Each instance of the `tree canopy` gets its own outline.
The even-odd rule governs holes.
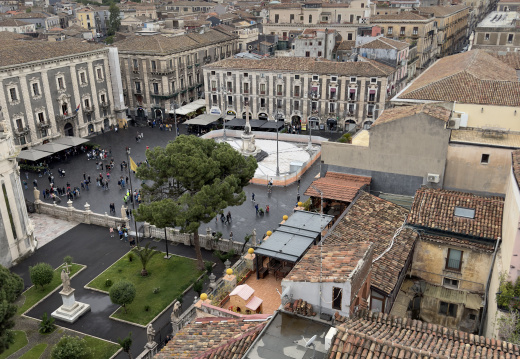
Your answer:
[[[109,12],[108,31],[107,31],[109,36],[113,35],[119,30],[121,23],[120,14],[120,10],[118,6],[114,3],[111,3],[109,8]]]
[[[35,286],[39,286],[43,287],[48,284],[52,281],[54,275],[54,271],[52,267],[47,263],[42,262],[35,265],[36,266],[29,267],[31,281]]]
[[[201,254],[198,233],[198,229],[202,223],[207,223],[229,206],[235,206],[244,202],[245,196],[243,189],[253,176],[257,166],[256,160],[252,157],[244,157],[227,143],[218,143],[211,139],[204,139],[194,136],[181,135],[165,147],[157,147],[145,151],[149,166],[139,166],[137,173],[137,177],[144,180],[150,180],[152,184],[143,184],[142,191],[143,203],[139,206],[137,220],[146,221],[160,228],[169,227],[180,227],[183,233],[193,233],[199,269],[205,269]]]
[[[14,336],[10,330],[15,324],[12,318],[16,313],[17,307],[14,303],[16,299],[21,293],[24,287],[23,280],[17,275],[11,272],[6,268],[0,265],[0,353],[6,350],[14,340]]]
[[[136,294],[136,289],[134,285],[130,282],[126,280],[122,280],[117,282],[111,287],[109,292],[109,296],[112,302],[112,303],[120,305],[124,308],[124,312],[127,313],[126,305],[131,304],[135,298]]]

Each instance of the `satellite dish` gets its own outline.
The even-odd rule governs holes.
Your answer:
[[[308,341],[307,342],[303,336],[302,337],[306,344],[305,343],[305,347],[307,347],[311,346],[316,339],[317,337],[317,335],[315,335]]]

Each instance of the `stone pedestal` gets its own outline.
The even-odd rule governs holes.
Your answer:
[[[79,317],[87,312],[91,309],[89,304],[78,302],[75,300],[74,293],[75,289],[72,289],[67,292],[63,291],[63,290],[59,292],[62,297],[63,305],[53,312],[51,314],[52,317],[69,323],[73,323],[79,319]]]
[[[250,133],[243,133],[241,134],[242,142],[241,153],[244,155],[249,155],[254,156],[260,153],[261,149],[256,147],[255,142],[255,138],[254,134]]]
[[[256,257],[256,256],[254,253],[252,254],[247,253],[244,257],[245,263],[246,261],[246,266],[249,270],[253,270],[254,268],[254,261]]]
[[[237,284],[237,280],[235,275],[234,274],[230,275],[226,274],[223,278],[223,282],[224,280],[226,290],[231,291],[235,288]]]

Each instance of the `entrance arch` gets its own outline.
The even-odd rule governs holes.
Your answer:
[[[314,130],[319,130],[319,118],[315,117],[311,117],[308,119],[309,125],[309,127]]]
[[[268,115],[265,113],[259,113],[258,116],[259,120],[268,120]]]
[[[64,128],[64,132],[65,136],[74,136],[74,134],[73,125],[69,122],[65,124]]]
[[[136,116],[139,117],[145,117],[145,113],[143,109],[144,108],[138,108],[136,112]]]
[[[293,115],[291,119],[292,125],[297,126],[301,125],[301,117],[297,115]]]
[[[371,126],[374,123],[371,121],[365,121],[363,125],[363,129],[368,130]]]
[[[228,115],[232,115],[236,116],[236,112],[232,110],[229,110],[225,113]]]
[[[155,112],[155,118],[162,118],[162,110],[160,109],[156,109]]]
[[[88,133],[89,135],[94,133],[94,126],[93,124],[89,124],[88,127]]]
[[[244,119],[246,119],[246,112],[243,112],[242,117]],[[249,111],[249,119],[251,120],[252,119],[252,115]]]
[[[348,132],[352,131],[356,128],[356,124],[354,120],[346,120],[345,123],[345,131]]]
[[[110,125],[109,120],[110,119],[106,118],[104,120],[104,128],[105,130],[109,130]]]

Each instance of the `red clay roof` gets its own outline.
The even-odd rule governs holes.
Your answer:
[[[352,202],[359,191],[361,189],[366,185],[370,185],[371,181],[371,177],[360,176],[333,172],[327,172],[325,176],[314,181],[310,187],[303,194],[314,197],[319,197],[322,195],[324,199],[329,199],[347,202]],[[315,187],[322,192],[321,194],[311,186]]]
[[[427,188],[420,188],[415,195],[413,204],[407,220],[409,224],[429,229],[480,238],[496,240],[501,235],[504,199],[500,197],[484,197],[469,193]],[[474,209],[474,218],[468,218],[454,215],[456,207],[470,209]]]

